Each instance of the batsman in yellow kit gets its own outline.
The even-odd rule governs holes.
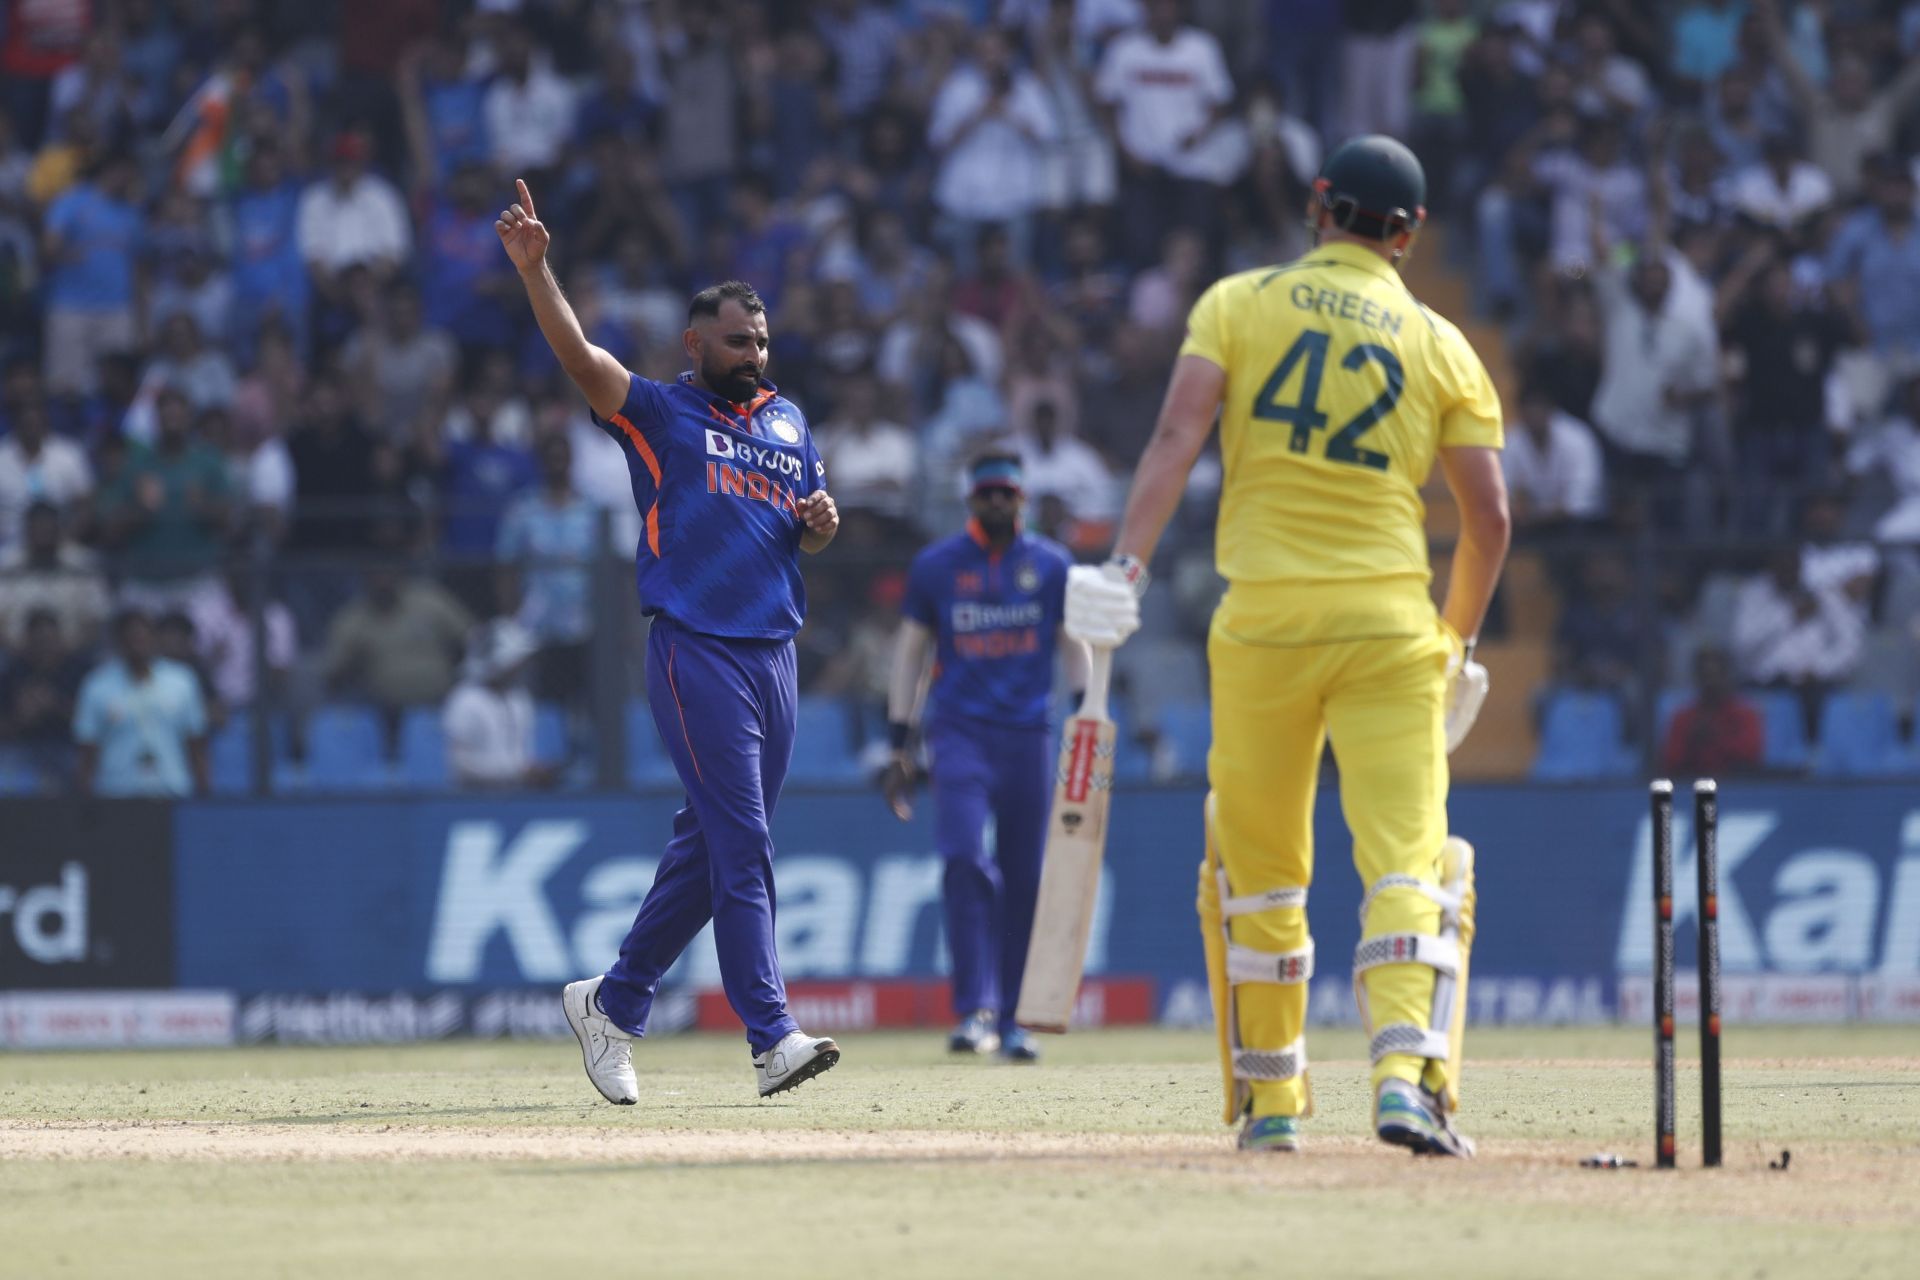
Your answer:
[[[1326,160],[1309,210],[1317,246],[1297,261],[1221,279],[1195,305],[1158,424],[1136,472],[1113,561],[1070,573],[1067,632],[1094,645],[1117,646],[1136,626],[1146,566],[1218,415],[1224,476],[1216,538],[1216,566],[1229,585],[1209,634],[1213,731],[1198,904],[1221,1047],[1228,1123],[1239,1123],[1243,1149],[1294,1152],[1311,1103],[1304,1025],[1315,955],[1306,912],[1313,870],[1312,819],[1322,749],[1331,738],[1365,901],[1353,980],[1371,1045],[1375,1133],[1423,1154],[1472,1155],[1472,1144],[1455,1129],[1474,899],[1471,847],[1447,834],[1448,751],[1467,731],[1488,685],[1471,649],[1506,555],[1509,533],[1499,400],[1483,365],[1456,327],[1423,308],[1396,270],[1424,218],[1425,179],[1417,158],[1396,140],[1371,135],[1346,143]],[[1433,606],[1421,488],[1437,460],[1461,510],[1462,528],[1443,608]]]

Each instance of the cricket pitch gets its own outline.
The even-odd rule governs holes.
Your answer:
[[[1725,1169],[1698,1168],[1698,1079],[1682,1037],[1680,1170],[1651,1170],[1651,1035],[1634,1029],[1473,1032],[1461,1127],[1481,1144],[1475,1162],[1422,1161],[1368,1139],[1366,1071],[1356,1033],[1314,1033],[1316,1112],[1301,1156],[1239,1156],[1218,1119],[1218,1076],[1207,1035],[1156,1031],[1096,1032],[1049,1039],[1039,1068],[947,1059],[938,1034],[849,1035],[840,1067],[787,1096],[756,1102],[744,1043],[730,1037],[678,1037],[639,1045],[640,1105],[614,1109],[592,1094],[572,1043],[462,1043],[382,1048],[10,1055],[0,1067],[0,1276],[532,1276],[575,1264],[599,1274],[731,1276],[798,1268],[844,1276],[1382,1276],[1830,1277],[1910,1275],[1920,1227],[1920,1031],[1903,1028],[1731,1028],[1727,1036]],[[1603,1151],[1639,1160],[1642,1168],[1589,1171],[1578,1160]]]

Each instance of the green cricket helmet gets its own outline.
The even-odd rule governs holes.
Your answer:
[[[1426,180],[1420,161],[1408,147],[1393,138],[1378,134],[1359,136],[1341,145],[1327,158],[1313,186],[1318,199],[1336,227],[1351,234],[1385,240],[1420,228],[1426,217]]]

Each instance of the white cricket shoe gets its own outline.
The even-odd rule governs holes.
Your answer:
[[[795,1030],[766,1052],[753,1058],[759,1094],[763,1098],[792,1088],[825,1072],[839,1061],[840,1051],[835,1041],[829,1038],[816,1038]]]
[[[634,1036],[616,1025],[602,1012],[597,1000],[597,992],[603,980],[601,976],[568,984],[563,991],[563,1005],[567,1019],[581,1046],[587,1075],[600,1094],[610,1102],[622,1105],[636,1104],[638,1095],[637,1082],[631,1059]]]

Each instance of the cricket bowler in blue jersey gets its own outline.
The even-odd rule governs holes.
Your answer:
[[[638,592],[651,623],[647,666],[648,704],[687,794],[654,880],[616,962],[603,976],[568,984],[562,998],[593,1084],[611,1103],[637,1102],[631,1043],[644,1034],[661,977],[711,919],[725,994],[747,1030],[761,1097],[786,1090],[834,1066],[841,1052],[833,1040],[806,1035],[790,1016],[774,942],[775,901],[769,824],[790,763],[796,715],[795,636],[806,605],[796,554],[823,551],[837,532],[839,519],[803,414],[763,378],[769,343],[764,306],[750,285],[729,281],[694,297],[683,342],[693,368],[671,384],[633,376],[608,352],[588,342],[545,260],[550,237],[522,180],[516,203],[502,212],[495,227],[525,286],[542,333],[602,427],[622,445],[645,531],[636,552]]]
[[[1038,1046],[1014,1019],[1033,921],[1051,791],[1049,709],[1057,653],[1065,658],[1069,687],[1084,689],[1089,664],[1084,645],[1060,637],[1069,555],[1064,547],[1020,528],[1024,501],[1019,454],[989,450],[970,464],[967,528],[922,550],[910,571],[888,699],[894,754],[883,779],[888,802],[902,821],[911,816],[909,797],[915,770],[910,743],[930,650],[934,659],[925,720],[935,814],[936,844],[945,864],[943,890],[957,1024],[948,1041],[951,1051],[1036,1061]],[[990,817],[995,831],[991,854],[985,838]]]

